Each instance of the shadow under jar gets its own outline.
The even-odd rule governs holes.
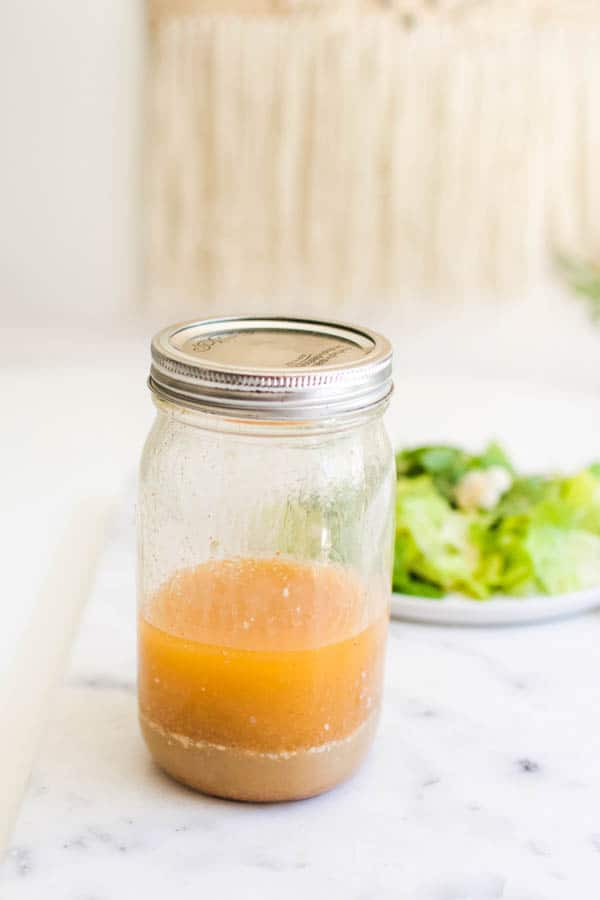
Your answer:
[[[139,713],[143,735],[155,761],[174,778],[205,793],[242,800],[275,801],[304,798],[329,789],[354,772],[372,741],[379,712],[389,606],[393,542],[394,460],[382,417],[391,393],[391,349],[384,337],[363,328],[321,321],[243,317],[185,323],[162,330],[153,340],[150,385],[158,412],[142,455],[138,512],[139,570],[138,654]]]

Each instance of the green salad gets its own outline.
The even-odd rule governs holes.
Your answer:
[[[396,455],[397,475],[396,524],[393,587],[397,592],[439,599],[449,592],[459,592],[477,600],[485,600],[496,594],[512,595],[555,594],[600,586],[600,462],[571,476],[519,475],[501,447],[491,443],[480,456],[449,446],[429,446],[401,451]]]

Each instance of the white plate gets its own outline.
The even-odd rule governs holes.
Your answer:
[[[495,625],[526,624],[546,621],[576,614],[600,606],[600,587],[573,593],[552,596],[510,597],[498,597],[485,601],[479,601],[453,594],[441,599],[424,598],[394,593],[392,597],[392,617],[417,622],[456,625]]]

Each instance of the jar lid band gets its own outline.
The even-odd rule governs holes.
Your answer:
[[[383,402],[392,391],[392,347],[384,337],[368,329],[343,323],[301,318],[241,316],[191,321],[168,326],[152,339],[152,359],[149,386],[156,395],[182,405],[226,415],[275,420],[328,418],[359,411]]]

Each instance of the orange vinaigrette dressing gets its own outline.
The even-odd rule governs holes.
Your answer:
[[[388,609],[383,592],[367,597],[357,579],[337,566],[299,563],[279,558],[213,561],[176,573],[149,602],[139,619],[139,694],[142,729],[155,760],[176,778],[203,791],[240,799],[273,800],[307,796],[329,788],[354,770],[371,742],[379,704]]]

